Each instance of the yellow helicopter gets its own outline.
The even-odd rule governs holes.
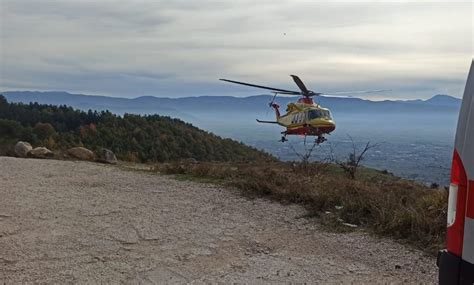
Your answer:
[[[276,121],[268,121],[256,120],[260,123],[268,123],[281,125],[287,129],[282,132],[281,142],[287,141],[286,136],[289,135],[318,136],[314,143],[319,144],[327,140],[324,135],[329,134],[335,130],[336,126],[329,109],[321,107],[319,104],[315,104],[312,97],[322,95],[333,95],[328,93],[320,93],[308,90],[300,78],[295,75],[291,75],[295,83],[299,87],[300,91],[294,91],[264,86],[231,80],[225,79],[219,79],[222,81],[259,88],[270,90],[274,93],[273,99],[268,105],[274,109],[276,114]],[[296,101],[287,105],[286,114],[282,115],[280,113],[278,104],[274,103],[277,94],[294,95],[303,96]],[[380,92],[385,90],[373,90],[371,91],[364,91],[334,92],[338,94],[346,94]]]

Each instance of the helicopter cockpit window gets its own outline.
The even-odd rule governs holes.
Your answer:
[[[323,110],[324,114],[323,112],[323,117],[327,119],[332,119],[331,112],[328,110]]]
[[[321,118],[327,119],[331,119],[331,115],[329,111],[327,110],[310,110],[308,113],[308,118],[309,120]]]

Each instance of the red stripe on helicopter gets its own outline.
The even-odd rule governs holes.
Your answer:
[[[320,135],[329,133],[335,130],[335,126],[329,126],[325,127],[316,127],[318,128],[312,127],[303,127],[291,129],[286,130],[286,134],[291,135],[295,134],[296,135]]]

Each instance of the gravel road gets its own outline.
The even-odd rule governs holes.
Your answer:
[[[283,205],[263,199],[250,200],[232,190],[210,185],[179,181],[167,176],[123,169],[117,167],[84,162],[24,159],[0,157],[0,283],[124,283],[128,284],[203,283],[357,283],[435,283],[437,274],[434,258],[425,256],[420,252],[386,239],[379,239],[361,232],[342,234],[330,233],[321,229],[316,220],[304,217],[305,211],[301,206]]]

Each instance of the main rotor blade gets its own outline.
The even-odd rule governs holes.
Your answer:
[[[300,92],[287,90],[270,87],[258,85],[247,83],[241,82],[225,79],[219,79],[219,80],[237,84],[253,87],[270,90],[280,92],[284,92],[284,94],[288,94],[299,95],[302,93]]]
[[[310,93],[309,91],[306,87],[302,81],[298,76],[294,75],[290,75],[293,79],[296,84],[302,92],[303,94],[307,94]]]
[[[376,93],[381,92],[392,91],[389,89],[382,89],[378,90],[368,90],[350,91],[344,91],[330,92],[326,93],[326,92],[321,93],[321,95],[336,95],[353,94],[361,94]]]

